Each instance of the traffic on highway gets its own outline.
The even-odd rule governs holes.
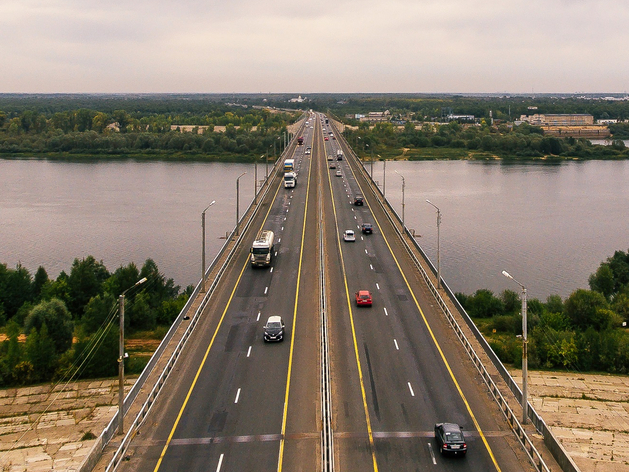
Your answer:
[[[310,111],[304,118],[298,137],[283,155],[284,161],[274,168],[269,196],[259,201],[259,213],[243,236],[234,260],[217,287],[175,370],[118,470],[133,471],[413,471],[417,470],[534,471],[454,334],[406,254],[392,224],[379,204],[351,151],[328,116]],[[330,419],[322,411],[322,361],[330,371]],[[321,432],[328,421],[332,432],[331,461],[325,459]],[[320,330],[322,317],[327,320],[328,332]],[[329,362],[320,350],[322,343],[329,351]]]

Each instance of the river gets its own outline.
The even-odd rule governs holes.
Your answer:
[[[497,293],[507,288],[518,290],[517,286],[500,274],[505,269],[528,288],[530,297],[544,299],[551,293],[565,297],[578,288],[587,288],[587,277],[616,250],[629,250],[629,162],[603,161],[509,164],[498,162],[428,161],[386,163],[386,195],[401,215],[402,175],[405,179],[405,221],[418,235],[418,242],[435,262],[437,233],[435,209],[426,202],[427,198],[441,209],[441,256],[443,277],[454,290],[469,293],[486,287]],[[0,160],[0,261],[14,268],[19,262],[33,273],[42,264],[53,278],[62,270],[69,271],[74,258],[91,254],[112,270],[133,261],[139,266],[149,257],[154,259],[163,273],[182,286],[199,282],[201,267],[201,212],[213,199],[217,203],[206,212],[208,264],[224,242],[224,235],[234,227],[236,215],[236,177],[247,172],[240,180],[240,208],[241,214],[253,198],[254,169],[252,164],[116,161],[112,162],[67,162],[34,160]],[[383,185],[383,163],[374,163],[374,178]],[[264,165],[257,166],[259,179],[264,176]]]

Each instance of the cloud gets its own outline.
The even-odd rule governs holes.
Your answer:
[[[394,0],[385,2],[351,0],[300,2],[281,0],[272,3],[247,0],[166,2],[161,0],[105,3],[90,0],[10,1],[0,4],[0,41],[7,46],[0,49],[0,62],[10,73],[0,76],[0,92],[248,92],[271,91],[304,92],[424,92],[559,91],[625,91],[629,68],[624,45],[629,43],[629,3],[611,0],[497,1],[474,2],[467,0]]]

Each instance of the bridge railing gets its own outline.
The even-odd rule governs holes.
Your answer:
[[[414,263],[465,349],[504,415],[511,428],[526,452],[535,468],[541,472],[549,472],[550,470],[528,436],[472,346],[444,300],[420,262],[416,257],[416,253],[420,254],[424,262],[430,269],[436,279],[437,270],[413,236],[406,227],[402,227],[402,221],[399,215],[386,198],[361,161],[342,136],[337,133],[351,156],[358,165],[362,175],[369,183],[375,198],[382,207],[390,222],[400,238],[407,253]],[[450,300],[485,351],[515,397],[521,402],[522,393],[519,387],[457,299],[452,291],[442,278],[441,283]],[[544,443],[564,472],[580,472],[578,467],[571,458],[535,409],[529,403],[528,410],[528,415],[537,430],[543,435]],[[413,248],[410,247],[404,234],[412,241]]]
[[[143,405],[129,428],[120,445],[106,469],[107,472],[114,471],[122,460],[132,440],[147,417],[161,390],[198,322],[201,314],[207,305],[216,288],[237,250],[242,239],[256,216],[261,205],[256,204],[255,198],[244,213],[242,219],[249,217],[244,225],[235,226],[204,275],[206,277],[214,270],[236,236],[236,228],[239,228],[240,234],[207,290],[205,295],[190,322]],[[182,321],[187,315],[194,301],[201,291],[202,281],[200,280],[186,304],[162,341],[124,401],[124,412],[126,413],[169,343],[172,339]],[[115,434],[118,427],[118,414],[109,423],[80,467],[80,472],[86,472],[92,469],[98,460],[104,448]],[[272,183],[278,179],[278,170],[281,166],[287,152],[295,147],[292,142],[276,161],[266,178],[264,190],[258,197],[258,201],[262,201],[273,186]],[[253,206],[257,207],[251,212]]]

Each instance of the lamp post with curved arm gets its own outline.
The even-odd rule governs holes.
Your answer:
[[[202,211],[202,292],[205,292],[205,286],[206,254],[206,249],[205,240],[206,236],[205,225],[205,214],[208,209],[216,203],[213,201]]]
[[[441,212],[438,207],[428,200],[425,201],[437,210],[437,272],[438,282],[437,287],[439,290],[440,286],[441,277],[440,274],[440,234]]]
[[[405,220],[404,216],[405,212],[405,179],[403,175],[396,170],[395,169],[395,173],[397,173],[402,179],[402,228],[404,231],[405,225]]]
[[[239,182],[240,178],[246,174],[248,172],[244,172],[236,178],[236,189],[237,193],[236,198],[236,230],[235,235],[238,236],[239,234]]]
[[[119,406],[118,419],[119,417],[118,430],[118,434],[124,434],[124,426],[123,422],[124,416],[124,360],[127,356],[124,351],[124,318],[125,298],[125,294],[130,290],[137,286],[142,284],[147,281],[146,276],[138,281],[131,287],[125,290],[119,297],[119,356],[118,360],[119,366]]]
[[[506,277],[512,280],[521,287],[522,311],[522,338],[523,342],[522,347],[522,404],[522,424],[526,424],[528,420],[528,362],[527,358],[528,354],[527,323],[527,288],[507,272],[503,269],[502,274]]]

